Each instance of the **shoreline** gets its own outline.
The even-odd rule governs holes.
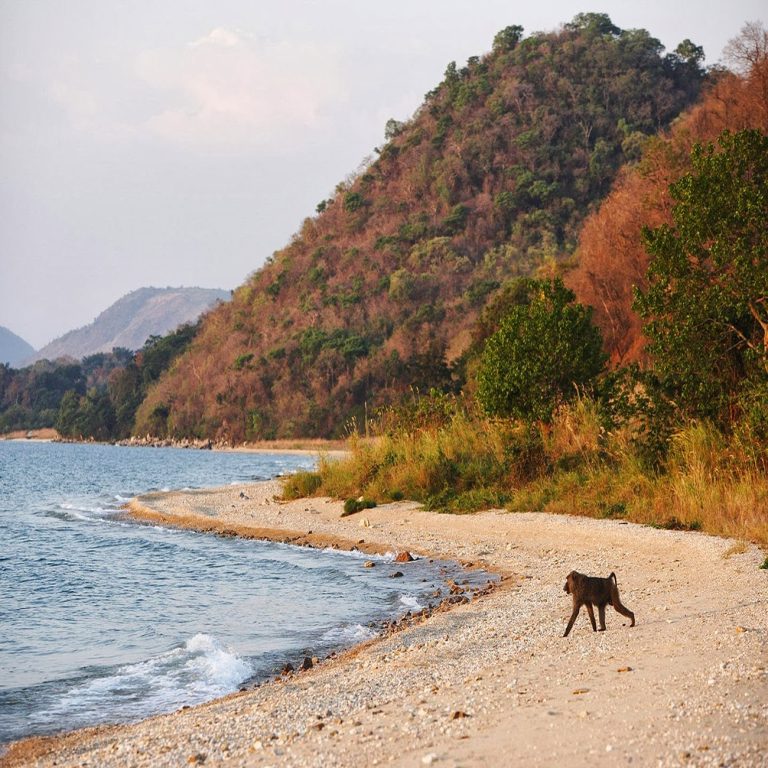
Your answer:
[[[179,440],[148,438],[130,438],[112,441],[81,440],[61,437],[55,429],[45,428],[34,430],[18,430],[0,434],[0,441],[15,442],[39,442],[84,445],[105,445],[142,448],[173,448],[193,450],[208,450],[226,452],[259,453],[274,453],[304,455],[309,454],[325,455],[332,457],[346,455],[348,451],[345,440],[338,440],[314,438],[300,439],[284,439],[269,441],[246,442],[232,445],[228,443],[217,443],[211,440]]]
[[[344,504],[325,498],[318,499],[310,498],[287,501],[275,499],[280,480],[273,480],[207,489],[197,489],[178,491],[159,491],[142,494],[124,505],[125,514],[134,521],[206,533],[287,544],[318,549],[330,548],[375,555],[398,554],[392,547],[355,536],[348,523],[357,521],[362,535],[367,527],[369,508],[348,517],[348,522],[339,527],[347,533],[342,534],[338,529],[331,533],[306,528],[312,519],[294,520],[292,529],[281,527],[284,521],[276,519],[282,516],[282,507],[295,518],[298,507],[303,506],[306,513],[313,503],[329,505],[340,515]],[[245,490],[263,489],[268,487],[269,491],[257,502],[263,506],[274,505],[277,511],[270,519],[271,525],[265,526],[249,519],[247,515],[232,513],[226,516],[205,514],[191,509],[195,501],[203,501],[210,497],[235,496],[240,503],[253,501],[249,495],[243,501],[240,496]],[[426,558],[452,560],[469,569],[479,566],[504,581],[513,575],[501,569],[486,567],[475,560],[413,546],[402,550]],[[372,508],[405,511],[420,510],[421,505],[415,502],[395,502]],[[295,526],[297,522],[306,524]]]
[[[586,766],[594,763],[648,765],[764,765],[761,748],[768,740],[768,572],[759,570],[759,549],[702,534],[665,531],[620,522],[529,513],[488,512],[460,517],[422,511],[417,503],[397,502],[341,519],[341,503],[326,499],[274,500],[279,484],[271,481],[202,491],[147,494],[134,500],[127,514],[153,523],[316,546],[346,546],[372,552],[409,550],[515,576],[485,596],[366,642],[312,668],[202,705],[128,725],[106,726],[12,744],[0,765],[109,765],[164,766],[198,763],[233,766],[353,766],[367,753],[383,764],[492,765],[501,753],[505,764]],[[598,575],[616,570],[622,600],[638,617],[631,631],[609,607],[606,633],[594,633],[582,614],[568,638],[561,637],[571,604],[561,585],[571,568]]]

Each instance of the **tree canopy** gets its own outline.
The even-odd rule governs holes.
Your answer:
[[[577,387],[588,384],[602,371],[605,361],[600,333],[591,323],[591,309],[575,303],[573,292],[567,289],[559,279],[552,282],[534,281],[530,283],[529,302],[514,306],[502,321],[499,330],[489,337],[482,355],[478,375],[478,399],[485,412],[493,416],[548,420],[559,402],[570,399],[576,392]]]
[[[651,259],[648,272],[648,289],[637,294],[636,305],[645,322],[644,329],[657,372],[672,390],[679,406],[692,416],[724,417],[746,383],[766,382],[768,370],[768,137],[757,129],[732,133],[726,130],[714,144],[695,145],[691,157],[691,170],[671,186],[673,223],[644,229],[644,240]]]

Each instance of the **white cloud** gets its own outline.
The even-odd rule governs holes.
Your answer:
[[[219,27],[188,43],[139,53],[132,59],[101,59],[98,68],[73,56],[52,80],[47,92],[55,103],[64,110],[73,128],[107,141],[154,139],[189,148],[212,148],[236,151],[263,148],[270,150],[287,149],[309,131],[327,132],[333,129],[333,120],[348,101],[339,52],[331,45],[293,40],[272,41],[255,37],[239,29]]]
[[[246,39],[250,39],[253,37],[239,30],[230,29],[219,27],[212,30],[209,34],[198,40],[190,43],[190,47],[196,47],[210,45],[217,45],[227,47],[232,47],[240,45]]]
[[[272,42],[260,40],[234,29],[215,28],[206,36],[182,48],[145,53],[139,59],[137,71],[149,88],[164,93],[163,106],[143,123],[143,129],[166,140],[188,144],[224,145],[229,143],[259,145],[286,145],[300,131],[321,126],[329,112],[346,98],[336,51],[329,46],[291,41]]]
[[[54,101],[65,109],[73,126],[80,130],[88,130],[98,122],[99,110],[98,101],[93,91],[66,79],[55,79],[50,88],[50,94]]]

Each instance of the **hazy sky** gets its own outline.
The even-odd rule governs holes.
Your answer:
[[[387,118],[407,119],[442,77],[446,64],[489,51],[495,32],[511,24],[521,24],[527,32],[555,29],[581,11],[607,12],[620,28],[646,28],[671,51],[685,37],[704,47],[708,65],[719,61],[724,44],[747,22],[765,18],[764,0],[682,3],[659,0],[605,2],[594,8],[582,1],[514,2],[507,0],[321,0],[0,0],[0,322],[38,348],[71,328],[84,325],[126,292],[142,286],[191,285],[234,288],[297,231],[303,218],[382,143]]]

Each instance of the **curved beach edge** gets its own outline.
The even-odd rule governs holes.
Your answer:
[[[768,572],[759,569],[763,556],[754,546],[706,535],[658,530],[620,522],[530,513],[512,514],[495,511],[463,516],[439,515],[404,501],[341,518],[341,503],[323,497],[281,503],[279,481],[206,490],[147,494],[131,502],[126,514],[147,523],[310,546],[354,549],[377,554],[400,551],[455,560],[506,576],[500,589],[377,638],[310,669],[202,705],[128,725],[95,727],[54,737],[28,739],[12,744],[0,762],[4,766],[167,766],[203,763],[230,766],[358,766],[370,759],[393,765],[494,765],[505,764],[586,766],[603,759],[607,764],[763,766],[768,733]],[[561,587],[571,569],[602,575],[616,571],[623,602],[638,616],[634,629],[609,607],[605,633],[593,633],[585,615],[579,617],[568,639],[561,637],[571,606]]]

